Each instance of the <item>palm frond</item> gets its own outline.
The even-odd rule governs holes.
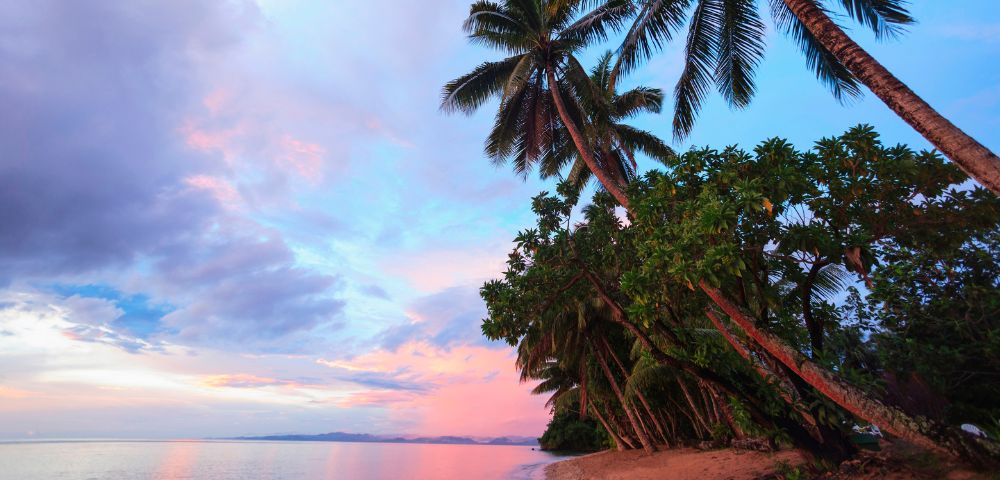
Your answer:
[[[848,69],[840,63],[830,51],[824,47],[821,43],[794,14],[782,0],[770,0],[772,15],[776,28],[792,38],[805,56],[808,68],[812,69],[819,80],[828,87],[837,101],[841,103],[847,103],[853,99],[860,98],[862,94],[858,81]]]
[[[485,62],[477,67],[471,72],[447,83],[442,90],[442,96],[441,109],[447,112],[459,111],[466,114],[471,114],[492,97],[502,92],[521,59],[522,55],[516,55],[497,62]]]
[[[851,18],[872,30],[878,39],[889,38],[894,38],[905,32],[905,26],[914,23],[915,19],[911,17],[906,7],[908,0],[838,0]]]
[[[640,112],[655,113],[659,113],[661,109],[663,97],[663,93],[661,89],[645,87],[638,87],[616,96],[613,102],[612,108],[617,118],[628,118]]]
[[[851,278],[851,274],[841,264],[830,264],[821,269],[814,282],[813,287],[813,291],[816,296],[821,299],[828,300],[833,298],[843,292]]]
[[[649,58],[667,42],[672,39],[674,32],[680,28],[686,19],[686,12],[692,0],[651,0],[644,3],[618,51],[618,59],[612,75],[616,77],[627,74],[637,68],[641,62]]]
[[[520,18],[530,31],[538,32],[542,31],[545,23],[544,14],[542,10],[542,2],[535,0],[505,0],[504,4],[511,13],[518,18]]]
[[[719,31],[719,46],[715,76],[717,88],[732,108],[744,108],[748,106],[756,90],[754,77],[756,69],[763,57],[764,51],[765,26],[759,16],[754,0],[725,0],[722,4],[722,20]]]
[[[673,132],[675,140],[681,140],[690,134],[704,98],[708,95],[713,76],[713,67],[718,56],[719,40],[718,36],[722,17],[722,7],[718,0],[701,0],[693,13],[685,50],[685,65],[674,91],[675,105],[673,124]]]
[[[563,29],[560,35],[560,40],[567,41],[577,45],[583,46],[596,41],[607,40],[609,32],[619,30],[632,15],[634,8],[633,3],[629,0],[609,0],[592,11],[582,16],[572,24]]]
[[[655,135],[649,132],[626,125],[622,124],[615,124],[615,131],[620,142],[631,151],[638,151],[666,166],[670,166],[677,156],[672,148]]]
[[[469,15],[463,24],[463,30],[468,33],[472,42],[478,44],[502,50],[511,53],[522,53],[531,47],[531,41],[530,28],[515,16],[509,10],[494,2],[488,1],[479,1],[472,4]]]
[[[516,142],[520,134],[522,113],[527,107],[524,105],[530,101],[530,92],[534,89],[526,85],[513,95],[505,99],[501,102],[496,115],[493,127],[485,142],[485,151],[487,155],[496,166],[502,165],[513,154]]]

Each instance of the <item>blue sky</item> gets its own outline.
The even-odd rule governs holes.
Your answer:
[[[238,435],[339,430],[390,433],[497,435],[541,433],[547,411],[516,379],[509,350],[477,335],[484,310],[477,286],[500,272],[514,232],[530,224],[529,197],[552,186],[490,166],[481,148],[493,116],[489,107],[470,117],[445,115],[437,108],[442,84],[497,54],[468,44],[460,28],[469,2],[216,0],[68,2],[41,0],[0,4],[0,149],[0,388],[0,437],[161,437]],[[851,32],[866,49],[951,120],[996,152],[1000,147],[1000,12],[990,1],[924,1],[910,5],[918,22],[901,40],[878,43],[858,27]],[[861,122],[874,125],[888,143],[928,144],[870,94],[849,106],[838,105],[804,67],[804,60],[787,39],[770,34],[755,101],[747,111],[731,112],[717,95],[708,102],[690,139],[674,148],[739,144],[749,148],[766,137],[783,136],[802,148]],[[680,70],[680,44],[673,44],[625,82],[670,90]],[[670,139],[669,115],[642,117],[635,124]],[[613,45],[611,41],[582,55],[588,61]]]

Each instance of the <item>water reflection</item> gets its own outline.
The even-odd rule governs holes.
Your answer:
[[[264,478],[274,480],[327,479],[421,479],[450,480],[527,478],[532,466],[547,463],[557,459],[549,454],[518,446],[439,445],[305,442],[229,442],[196,441],[192,442],[65,442],[0,444],[0,477],[25,480],[96,478],[108,480],[143,479],[168,480],[239,480]]]
[[[193,443],[181,442],[170,443],[163,457],[159,467],[153,478],[157,480],[170,480],[187,479],[192,478],[194,464],[198,453],[198,445]]]

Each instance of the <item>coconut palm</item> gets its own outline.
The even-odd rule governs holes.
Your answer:
[[[778,30],[791,37],[804,53],[808,66],[840,101],[860,96],[860,83],[867,87],[891,109],[968,174],[995,194],[1000,195],[1000,158],[941,115],[849,37],[831,18],[827,5],[839,4],[854,21],[872,30],[878,39],[896,37],[913,20],[906,8],[906,0],[768,0],[772,18]],[[685,23],[690,11],[690,24],[687,34],[685,65],[675,89],[674,135],[680,140],[689,134],[702,103],[714,86],[733,108],[745,108],[756,91],[754,76],[765,50],[765,27],[757,8],[758,0],[645,0],[639,2],[637,16],[622,45],[616,74],[628,72],[649,57]]]
[[[645,153],[651,159],[667,164],[675,155],[674,151],[654,134],[631,126],[623,122],[640,113],[659,113],[662,105],[663,93],[660,89],[639,86],[620,94],[615,89],[612,80],[613,55],[608,51],[598,61],[585,78],[576,69],[568,72],[567,79],[575,91],[582,110],[587,114],[587,137],[591,139],[595,157],[610,170],[611,175],[623,184],[629,183],[636,175],[637,164],[635,158],[635,152]],[[592,175],[585,162],[573,151],[574,163],[567,180],[578,186],[585,183]],[[553,164],[542,164],[542,176],[560,171],[570,157],[557,155]]]
[[[497,2],[481,0],[473,4],[464,26],[472,41],[504,52],[510,56],[498,61],[485,62],[469,73],[449,82],[443,89],[442,108],[447,111],[473,112],[495,96],[500,102],[495,124],[486,144],[487,154],[496,162],[511,161],[519,172],[526,172],[536,163],[554,155],[565,131],[582,159],[603,185],[624,206],[629,206],[621,184],[594,155],[591,142],[583,132],[585,119],[563,78],[569,70],[584,71],[573,54],[592,42],[606,39],[608,32],[623,26],[633,9],[629,0],[609,0],[588,13],[583,9],[589,2],[557,0],[505,0]]]

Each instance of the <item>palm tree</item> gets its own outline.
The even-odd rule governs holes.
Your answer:
[[[583,70],[573,54],[593,41],[605,39],[609,31],[622,26],[633,10],[629,0],[610,0],[586,14],[581,9],[590,2],[558,0],[505,0],[498,2],[479,0],[472,5],[464,27],[473,42],[493,47],[510,55],[504,60],[482,63],[471,72],[447,83],[443,90],[442,108],[447,111],[473,112],[491,98],[499,97],[500,103],[494,128],[487,141],[487,154],[496,161],[503,162],[511,158],[517,170],[527,172],[534,163],[554,155],[564,128],[580,156],[606,189],[626,208],[629,202],[621,186],[595,157],[589,140],[583,132],[584,116],[560,79],[569,70]]]
[[[732,108],[745,108],[756,91],[754,73],[764,54],[765,26],[756,8],[757,0],[645,0],[640,3],[638,14],[621,47],[615,75],[635,68],[673,35],[684,23],[691,9],[689,29],[687,35],[685,67],[675,88],[675,112],[673,124],[675,138],[682,139],[690,133],[702,102],[714,85]],[[769,0],[771,15],[778,30],[793,38],[805,55],[808,66],[840,101],[860,95],[859,83],[865,85],[892,110],[969,175],[995,194],[1000,195],[1000,158],[941,115],[849,37],[831,18],[823,0]],[[878,38],[895,37],[913,20],[905,6],[907,0],[836,0],[853,20],[872,30]]]
[[[613,55],[608,51],[598,61],[586,77],[579,75],[579,68],[568,71],[567,79],[576,93],[582,110],[587,113],[587,135],[591,140],[595,156],[621,184],[627,184],[635,177],[637,166],[634,152],[642,152],[652,159],[667,164],[675,155],[674,151],[654,134],[623,123],[639,113],[660,113],[664,93],[659,89],[639,86],[620,94],[615,89],[612,81]],[[579,188],[589,180],[591,172],[584,161],[573,150],[573,155],[557,157],[552,164],[543,165],[543,177],[558,172],[571,157],[576,159],[567,179]]]

